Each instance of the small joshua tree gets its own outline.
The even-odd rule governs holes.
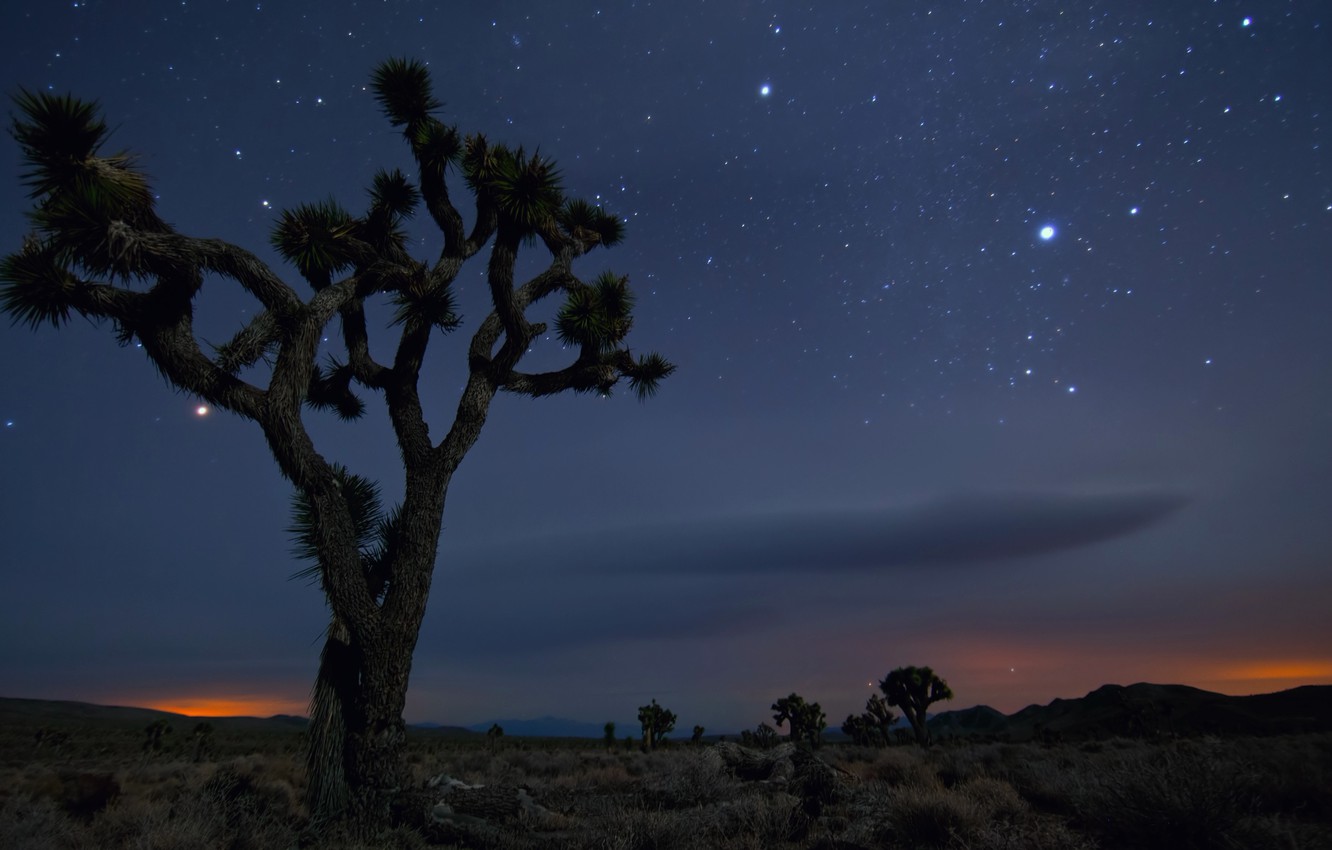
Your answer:
[[[761,749],[767,749],[775,746],[779,738],[776,730],[765,722],[761,722],[752,733],[753,743]]]
[[[697,745],[701,743],[706,728],[700,725],[695,725],[690,740],[691,744]]]
[[[603,741],[608,750],[613,748],[616,742],[616,727],[614,722],[609,721],[604,725],[603,736]]]
[[[867,746],[873,744],[873,733],[866,722],[864,715],[848,715],[841,726],[841,731],[852,739],[853,743],[859,746]]]
[[[498,748],[500,742],[504,735],[504,729],[496,722],[486,731],[488,748],[493,751]]]
[[[535,399],[567,392],[608,394],[622,379],[644,400],[675,368],[658,354],[634,355],[626,342],[633,324],[633,296],[626,278],[606,271],[587,283],[574,274],[573,261],[623,238],[622,220],[593,204],[566,196],[551,159],[468,135],[440,120],[429,71],[422,62],[394,58],[375,68],[370,87],[389,124],[400,129],[414,160],[413,177],[395,169],[374,173],[364,211],[356,215],[332,199],[282,211],[270,239],[304,284],[299,288],[258,256],[226,241],[183,235],[158,215],[154,193],[130,154],[102,152],[110,131],[95,104],[67,96],[21,91],[12,130],[22,152],[32,228],[19,250],[0,261],[0,308],[21,325],[62,327],[74,316],[110,324],[121,344],[136,343],[173,387],[258,425],[280,470],[297,492],[293,534],[328,602],[331,616],[312,699],[307,802],[315,821],[348,816],[362,833],[387,823],[395,793],[407,785],[403,713],[415,646],[427,606],[448,487],[502,391]],[[382,506],[377,485],[323,456],[306,415],[323,411],[354,421],[367,410],[357,390],[381,395],[403,465],[403,498],[395,508]],[[474,258],[484,265],[487,304],[461,359],[466,370],[452,421],[430,427],[421,379],[432,340],[463,325],[455,306],[456,283],[476,277],[466,269]],[[203,340],[195,324],[201,289],[231,285],[256,301],[252,317],[232,338],[213,346]],[[438,254],[423,259],[411,256],[404,222],[422,208],[436,231]],[[561,369],[524,372],[522,361],[550,332],[562,343],[569,359]],[[549,264],[523,282],[516,273],[519,249],[544,248]],[[386,342],[367,319],[376,303],[393,310]],[[472,203],[457,206],[446,177],[459,174]],[[556,300],[553,327],[528,313]],[[325,339],[337,352],[320,363]]]
[[[927,708],[935,702],[952,699],[954,695],[946,682],[934,673],[930,667],[907,666],[895,669],[880,683],[887,705],[900,707],[914,732],[918,745],[928,747],[931,742],[927,721]]]
[[[173,732],[173,728],[165,718],[157,718],[144,729],[145,737],[143,748],[145,753],[155,753],[161,750],[164,744],[165,737]]]
[[[891,742],[891,730],[894,723],[897,719],[884,697],[878,694],[873,694],[868,698],[865,710],[862,715],[872,732],[877,733],[877,737],[883,747],[889,746]]]
[[[193,761],[197,763],[202,761],[210,755],[213,749],[212,745],[213,729],[212,725],[206,722],[201,722],[196,724],[193,730],[193,739],[194,743],[193,754]]]
[[[658,705],[654,698],[650,704],[639,708],[638,717],[639,721],[642,726],[643,746],[645,750],[655,749],[661,745],[667,735],[673,730],[677,719],[674,713]]]
[[[842,725],[842,731],[854,740],[856,744],[866,746],[888,746],[891,742],[891,727],[896,719],[882,695],[874,694],[867,701],[865,711],[858,715],[849,715]]]

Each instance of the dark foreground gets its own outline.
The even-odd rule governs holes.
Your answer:
[[[790,773],[789,765],[760,776],[739,777],[710,745],[677,744],[652,754],[580,741],[501,740],[498,745],[422,732],[412,738],[411,767],[420,784],[442,773],[494,792],[498,806],[431,817],[432,801],[446,791],[422,793],[402,824],[366,844],[311,831],[304,809],[300,730],[174,729],[153,739],[141,726],[44,728],[33,723],[8,723],[0,735],[0,847],[27,850],[66,848],[141,848],[145,850],[471,846],[502,848],[652,848],[656,850],[794,848],[967,848],[971,850],[1077,850],[1081,848],[1332,848],[1332,734],[1142,740],[1120,738],[1079,743],[951,743],[924,752],[910,745],[877,750],[833,744],[816,751],[820,773]],[[523,806],[506,806],[521,786]]]

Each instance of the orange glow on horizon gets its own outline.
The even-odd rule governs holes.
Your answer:
[[[147,701],[141,704],[146,708],[194,717],[267,717],[279,714],[305,715],[306,711],[305,704],[281,698],[257,696],[216,697],[210,696],[190,697]]]
[[[1221,679],[1247,681],[1264,680],[1303,680],[1310,683],[1314,680],[1332,678],[1332,660],[1283,660],[1281,661],[1257,662],[1226,666],[1217,671],[1216,677]]]

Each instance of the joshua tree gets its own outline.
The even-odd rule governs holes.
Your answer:
[[[695,725],[693,729],[692,735],[690,740],[692,744],[700,744],[706,728],[700,725]]]
[[[887,746],[891,743],[890,733],[893,723],[897,720],[885,698],[877,694],[872,694],[867,701],[865,710],[862,716],[873,733],[877,733],[877,737],[881,740],[883,746]]]
[[[910,724],[921,747],[928,747],[931,741],[927,723],[927,709],[934,702],[953,699],[953,693],[945,681],[936,675],[930,667],[918,667],[910,666],[894,669],[880,684],[888,705],[899,707]]]
[[[494,723],[486,732],[488,749],[493,750],[497,749],[504,734],[504,730],[498,723]]]
[[[654,749],[661,745],[665,738],[674,728],[677,718],[674,713],[658,705],[654,698],[649,705],[640,707],[638,713],[638,720],[642,726],[643,746],[645,750]]]
[[[604,727],[604,731],[603,740],[608,750],[614,747],[616,740],[615,730],[616,731],[615,723],[607,721]]]
[[[821,733],[826,727],[826,717],[818,702],[808,703],[795,692],[786,697],[777,700],[770,708],[774,713],[774,719],[778,727],[785,723],[789,723],[790,732],[789,737],[792,742],[806,741],[813,748],[821,742]]]
[[[206,722],[201,722],[196,724],[193,730],[194,747],[193,754],[193,761],[197,763],[202,761],[212,753],[212,743],[213,729],[212,725]]]
[[[573,273],[576,258],[622,240],[622,221],[593,204],[566,198],[551,159],[460,133],[434,115],[440,107],[424,63],[394,59],[374,69],[371,90],[391,125],[401,128],[415,162],[413,179],[395,169],[374,174],[365,211],[354,215],[332,200],[299,206],[278,216],[271,242],[310,288],[305,295],[257,256],[225,241],[182,235],[157,215],[153,192],[127,152],[103,153],[109,131],[96,105],[73,97],[20,91],[12,131],[23,153],[33,229],[19,250],[0,261],[0,307],[18,324],[61,327],[74,315],[110,324],[121,344],[136,342],[172,386],[258,425],[281,472],[297,493],[296,541],[330,604],[331,618],[311,708],[310,810],[318,818],[345,811],[364,829],[386,822],[393,790],[406,785],[404,708],[412,657],[431,586],[446,494],[453,475],[479,436],[495,396],[502,391],[535,398],[571,391],[607,394],[623,378],[642,400],[675,368],[657,353],[634,358],[627,345],[634,302],[626,279],[606,272],[588,284]],[[381,394],[404,467],[402,501],[386,511],[372,482],[324,458],[306,426],[307,409],[356,420],[366,410],[354,388]],[[419,389],[431,339],[462,325],[454,306],[454,283],[489,244],[485,276],[489,302],[463,357],[467,372],[452,422],[430,430]],[[258,302],[254,315],[232,338],[213,347],[202,342],[194,324],[196,298],[204,285],[235,285]],[[571,353],[568,365],[551,371],[521,372],[520,361],[549,331],[528,312],[553,296],[559,301],[552,332]],[[420,206],[438,231],[441,248],[432,260],[411,257],[403,224]],[[393,310],[391,345],[371,345],[366,303],[387,301]],[[544,269],[525,281],[515,278],[516,256],[526,244],[550,254]],[[451,169],[459,173],[471,198],[470,231],[445,179]],[[320,364],[318,350],[326,336],[341,352]]]
[[[888,746],[891,741],[890,730],[895,718],[886,702],[882,696],[874,694],[867,701],[865,711],[858,715],[849,715],[842,725],[842,731],[853,739],[855,743],[861,745]]]
[[[779,736],[774,728],[762,721],[756,728],[752,734],[754,743],[760,748],[765,749],[775,746]]]
[[[841,726],[841,731],[852,739],[853,743],[859,746],[870,746],[874,741],[874,731],[869,727],[863,714],[861,715],[848,715]]]
[[[145,739],[143,747],[144,752],[157,752],[163,747],[165,737],[173,732],[173,728],[165,718],[158,718],[145,728]]]

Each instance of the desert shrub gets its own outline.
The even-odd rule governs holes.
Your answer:
[[[955,789],[955,793],[973,802],[987,820],[1011,823],[1025,819],[1030,810],[1030,806],[1010,784],[1004,781],[988,777],[977,777],[968,780]]]
[[[650,807],[673,809],[692,807],[716,803],[733,797],[737,786],[734,780],[720,769],[718,762],[707,758],[706,754],[695,751],[684,751],[677,754],[656,773],[648,776],[643,783],[644,800]]]
[[[883,782],[892,785],[903,785],[909,783],[924,783],[936,781],[933,768],[924,762],[918,750],[903,748],[891,748],[880,751],[878,757],[864,769],[851,771],[864,779]]]
[[[952,788],[971,779],[986,775],[984,763],[979,757],[976,749],[952,747],[934,749],[930,754],[935,773],[942,784],[947,788]]]
[[[1223,847],[1229,843],[1226,834],[1242,820],[1257,811],[1259,797],[1253,775],[1244,765],[1229,759],[1212,747],[1190,744],[1185,746],[1145,748],[1122,757],[1099,760],[1095,771],[1073,787],[1073,802],[1078,820],[1106,838],[1142,849],[1182,850]]]
[[[893,789],[888,795],[886,816],[875,836],[880,843],[903,847],[944,848],[955,840],[964,841],[980,832],[987,824],[984,812],[975,800],[949,791],[936,784],[928,786],[908,785]]]
[[[84,832],[52,799],[33,798],[19,793],[6,797],[0,805],[0,847],[30,850],[71,850],[95,846],[83,838]]]

